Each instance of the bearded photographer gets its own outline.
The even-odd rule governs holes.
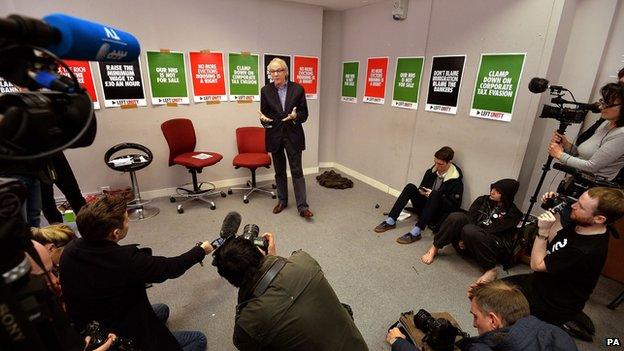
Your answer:
[[[477,285],[471,290],[472,294],[469,297],[471,301],[470,312],[473,316],[473,325],[480,335],[462,340],[462,349],[473,351],[502,350],[517,351],[529,351],[540,350],[547,351],[560,350],[564,351],[577,350],[576,346],[572,340],[564,331],[557,327],[544,322],[529,314],[529,306],[528,302],[519,289],[513,285],[500,280]],[[407,341],[405,335],[397,328],[393,328],[387,333],[386,340],[392,347],[392,351],[419,351],[417,347]]]
[[[570,224],[563,226],[558,215],[554,215],[550,212],[545,212],[538,217],[538,234],[534,240],[531,256],[530,266],[534,273],[512,276],[503,279],[519,286],[529,302],[532,314],[547,322],[561,326],[571,321],[583,321],[586,317],[582,312],[585,305],[597,283],[607,256],[609,237],[607,225],[621,218],[624,213],[624,194],[620,189],[596,187],[585,191],[571,207]],[[589,334],[576,334],[581,338],[592,339]],[[555,196],[555,193],[546,193],[542,200]],[[591,334],[591,327],[585,329]]]
[[[146,284],[163,282],[180,276],[197,263],[201,262],[213,249],[208,241],[199,244],[177,257],[151,256],[151,249],[139,249],[136,244],[122,246],[117,243],[126,237],[129,227],[129,222],[125,200],[120,197],[104,197],[84,206],[77,217],[77,225],[82,238],[73,240],[65,247],[60,263],[60,278],[68,314],[78,330],[83,330],[90,321],[98,321],[103,330],[113,331],[120,337],[133,340],[137,348],[145,351],[152,350],[206,350],[206,338],[203,333],[196,331],[169,331],[165,323],[169,313],[169,308],[165,304],[151,305],[146,294]]]
[[[600,91],[602,97],[599,102],[599,107],[601,111],[601,118],[595,124],[579,135],[576,145],[572,144],[564,135],[555,132],[548,147],[548,154],[565,165],[603,177],[608,180],[613,180],[624,166],[624,110],[622,106],[624,99],[624,82],[606,84]]]
[[[263,236],[269,244],[265,252],[249,240],[239,237],[229,239],[215,251],[213,264],[217,267],[218,273],[234,286],[239,288],[233,339],[235,346],[240,350],[292,350],[305,351],[368,350],[364,340],[348,311],[341,303],[324,275],[318,262],[307,253],[301,250],[296,251],[288,258],[276,256],[275,242],[272,234],[266,232]]]

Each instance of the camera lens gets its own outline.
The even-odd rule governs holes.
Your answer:
[[[258,237],[259,233],[259,229],[258,225],[254,224],[248,224],[244,227],[242,235],[243,237],[244,238],[248,240],[252,240]]]

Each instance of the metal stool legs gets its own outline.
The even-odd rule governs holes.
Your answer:
[[[131,179],[132,186],[134,198],[133,200],[128,202],[127,205],[128,210],[127,210],[130,221],[137,221],[147,219],[155,216],[159,213],[159,209],[155,207],[151,206],[144,206],[152,201],[150,200],[144,201],[141,197],[138,183],[135,171],[131,170],[133,171],[129,171]]]

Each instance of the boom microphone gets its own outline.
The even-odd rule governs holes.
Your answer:
[[[62,59],[67,59],[85,61],[102,61],[131,62],[136,60],[140,53],[140,45],[138,41],[133,35],[115,28],[63,14],[51,14],[40,20],[17,15],[12,15],[5,19],[0,19],[0,46],[13,43],[41,46],[47,49]]]

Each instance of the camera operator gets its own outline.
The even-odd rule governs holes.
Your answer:
[[[624,110],[621,106],[624,100],[624,82],[606,84],[600,91],[602,98],[599,102],[599,107],[601,111],[601,119],[596,124],[580,135],[577,141],[577,145],[573,145],[564,135],[555,132],[548,147],[548,153],[562,164],[603,177],[608,180],[613,180],[624,165]]]
[[[201,243],[179,256],[172,258],[152,256],[149,249],[140,249],[135,245],[120,246],[118,242],[124,238],[128,232],[128,218],[125,199],[118,197],[104,197],[84,206],[77,217],[77,225],[82,238],[74,240],[65,247],[60,264],[60,278],[68,313],[78,330],[84,329],[87,323],[95,320],[101,324],[103,329],[115,332],[118,336],[133,340],[137,348],[143,350],[206,350],[206,338],[202,332],[170,332],[165,324],[168,312],[166,305],[158,304],[158,312],[151,306],[146,293],[146,283],[158,283],[181,276],[213,250],[209,241]]]
[[[330,350],[368,350],[364,340],[348,311],[340,302],[334,291],[324,276],[320,266],[310,255],[301,250],[296,251],[287,259],[275,255],[275,242],[272,234],[266,232],[263,236],[268,242],[266,253],[243,237],[229,239],[215,251],[213,264],[217,267],[218,273],[239,289],[233,340],[236,347],[240,350],[313,350],[317,351]]]
[[[596,187],[585,191],[571,207],[570,224],[563,227],[558,215],[554,215],[550,212],[545,212],[538,217],[538,234],[535,238],[532,249],[530,265],[534,273],[506,277],[504,280],[517,284],[529,301],[532,314],[545,321],[557,325],[562,325],[572,320],[580,320],[584,306],[596,285],[607,256],[609,233],[607,226],[624,215],[624,194],[620,189]],[[547,193],[543,199],[554,196],[554,193]]]

